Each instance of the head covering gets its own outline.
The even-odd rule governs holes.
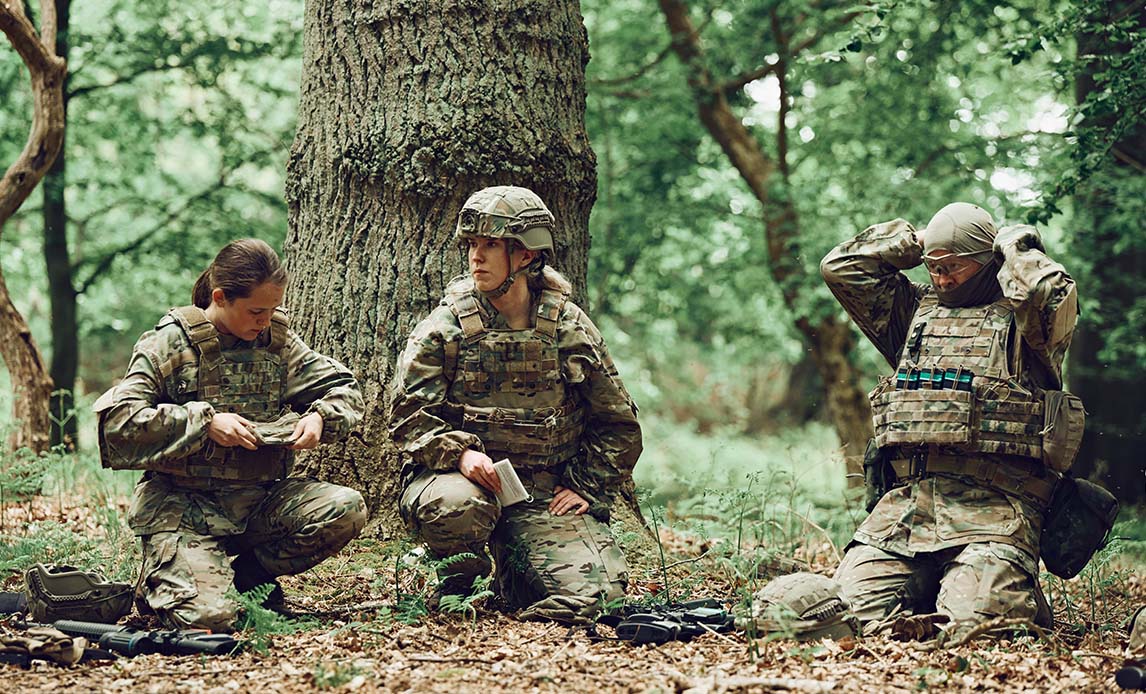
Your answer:
[[[1002,290],[997,278],[1000,262],[993,252],[993,243],[997,232],[994,221],[988,212],[973,204],[958,202],[947,205],[939,210],[928,223],[922,235],[924,256],[930,256],[940,249],[982,263],[982,267],[973,275],[955,288],[944,290],[934,286],[939,302],[945,306],[956,307],[977,306],[993,302],[1002,296]]]

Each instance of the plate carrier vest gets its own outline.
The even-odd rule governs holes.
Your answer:
[[[197,364],[193,378],[170,394],[176,405],[196,400],[208,402],[219,411],[237,414],[251,421],[262,422],[272,421],[280,415],[288,371],[283,350],[289,336],[289,321],[283,309],[276,309],[270,322],[270,343],[264,347],[222,351],[217,330],[204,311],[196,306],[172,308],[157,328],[174,321],[181,327],[191,343],[191,349],[175,354],[160,366],[160,376],[165,380],[185,364]],[[208,439],[202,450],[184,459],[166,463],[155,469],[175,476],[244,482],[271,481],[287,477],[293,460],[293,451],[283,446],[262,446],[253,451],[238,446],[225,448]]]
[[[877,446],[939,444],[970,453],[1002,454],[1042,460],[1044,392],[1022,373],[1019,337],[1014,334],[1013,307],[1006,298],[985,306],[954,308],[940,306],[934,293],[927,292],[921,300],[907,332],[908,337],[897,371],[925,374],[945,373],[952,369],[973,374],[970,391],[933,385],[937,382],[922,376],[917,389],[897,388],[894,378],[884,377],[871,395]]]
[[[568,296],[550,288],[541,291],[534,328],[523,330],[490,330],[483,322],[471,280],[453,283],[447,290],[445,301],[459,321],[462,332],[461,340],[446,343],[443,370],[450,383],[445,411],[448,419],[455,428],[474,434],[481,439],[488,455],[495,460],[507,457],[517,469],[549,468],[567,461],[578,453],[585,424],[585,412],[579,398],[568,389],[563,379],[556,337],[558,319]]]

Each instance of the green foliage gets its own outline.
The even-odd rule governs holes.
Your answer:
[[[233,600],[239,605],[240,609],[236,630],[242,632],[243,642],[246,646],[263,655],[268,654],[275,635],[286,635],[314,629],[317,625],[313,620],[291,618],[262,606],[276,586],[269,583],[255,587],[241,594],[232,588],[225,593],[229,599]]]
[[[167,307],[187,302],[193,281],[224,242],[241,236],[257,236],[278,247],[285,233],[286,211],[282,196],[285,159],[294,128],[301,48],[302,1],[283,0],[251,6],[222,2],[193,3],[96,0],[71,7],[66,158],[69,243],[78,303],[82,358],[80,378],[96,391],[122,372],[134,338],[153,324]],[[7,281],[40,346],[50,351],[48,293],[43,267],[39,195],[33,195],[6,228],[0,243]],[[0,161],[10,162],[26,139],[32,108],[17,54],[0,44],[0,90],[11,95],[0,121]]]
[[[476,622],[477,615],[476,608],[479,603],[495,595],[489,588],[493,580],[492,576],[483,577],[479,576],[474,578],[470,593],[466,595],[456,594],[442,594],[439,599],[438,608],[442,613],[460,615],[469,617],[472,622]]]

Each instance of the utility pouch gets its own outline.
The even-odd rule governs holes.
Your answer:
[[[911,389],[907,390],[877,390],[871,399],[877,444],[881,447],[898,444],[926,444],[957,445],[971,443],[972,393],[956,390]]]
[[[1081,400],[1073,394],[1066,391],[1050,390],[1045,392],[1042,454],[1044,465],[1057,472],[1066,472],[1072,465],[1082,442],[1085,423],[1085,411]]]
[[[883,495],[896,484],[896,475],[890,464],[890,453],[889,449],[879,447],[876,443],[875,438],[871,438],[868,442],[863,461],[863,470],[865,489],[865,510],[871,512]]]
[[[1102,487],[1086,480],[1073,478],[1068,475],[1062,478],[1057,485],[1045,517],[1040,542],[1040,555],[1048,571],[1063,579],[1072,578],[1082,570],[1096,552],[1104,546],[1119,509],[1118,503],[1112,494]]]

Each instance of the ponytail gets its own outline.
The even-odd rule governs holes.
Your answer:
[[[210,283],[210,277],[212,266],[210,266],[200,274],[195,283],[192,292],[192,303],[197,307],[205,310],[210,306],[212,293]]]
[[[199,308],[206,309],[211,305],[214,289],[221,289],[227,301],[249,297],[256,287],[268,282],[284,288],[289,277],[276,252],[265,241],[249,238],[230,242],[220,250],[210,265],[197,278],[192,291],[192,303]]]

